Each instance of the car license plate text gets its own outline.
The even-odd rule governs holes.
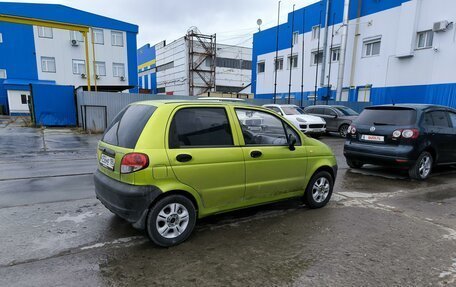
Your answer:
[[[105,167],[109,169],[114,170],[115,162],[115,158],[113,158],[104,154],[101,154],[100,160],[100,164]]]
[[[368,135],[362,135],[361,138],[362,140],[376,142],[384,142],[384,136]]]

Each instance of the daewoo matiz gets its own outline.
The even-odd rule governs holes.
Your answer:
[[[324,144],[301,133],[289,122],[274,112],[264,108],[238,103],[207,101],[150,101],[131,104],[119,113],[107,129],[98,146],[98,169],[94,175],[97,198],[111,211],[140,229],[144,229],[151,240],[159,246],[170,246],[178,244],[188,238],[194,228],[197,219],[210,215],[291,198],[303,198],[309,208],[319,208],[325,206],[330,199],[337,170],[336,160],[331,150]]]

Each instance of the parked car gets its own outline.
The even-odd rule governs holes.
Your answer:
[[[357,118],[359,114],[353,110],[347,107],[340,105],[317,105],[304,108],[304,112],[308,114],[317,116],[323,118],[326,122],[326,132],[339,132],[340,136],[345,138],[347,135],[347,131],[353,120]]]
[[[131,104],[119,113],[107,129],[98,145],[98,168],[94,176],[96,196],[112,212],[132,223],[134,227],[145,230],[150,239],[159,246],[171,246],[181,243],[189,237],[195,225],[196,220],[210,215],[291,198],[302,198],[310,208],[320,208],[326,205],[331,196],[337,172],[336,160],[330,148],[318,141],[307,137],[282,117],[267,109],[234,102],[196,101],[150,101]],[[263,120],[263,127],[259,129],[247,121],[241,124],[238,116],[247,114]]]
[[[291,122],[300,130],[304,133],[312,136],[317,138],[326,132],[326,124],[325,120],[320,117],[305,114],[302,109],[295,105],[287,105],[271,104],[263,105],[263,106],[281,115]]]
[[[366,108],[348,129],[348,136],[344,148],[344,153],[348,165],[353,168],[361,168],[364,164],[389,165],[407,169],[411,178],[423,180],[429,177],[434,166],[452,164],[456,163],[456,110],[448,107],[429,105],[406,104],[400,105],[375,106]]]

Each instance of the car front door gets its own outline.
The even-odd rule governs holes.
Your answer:
[[[245,188],[245,168],[243,151],[239,144],[239,139],[233,128],[233,118],[228,117],[228,111],[225,107],[215,106],[202,107],[198,106],[185,106],[176,109],[173,113],[171,122],[169,126],[167,154],[175,176],[180,182],[196,190],[200,195],[204,205],[208,212],[214,212],[233,208],[239,206],[243,200]]]
[[[338,131],[338,115],[333,109],[329,108],[324,108],[324,115],[322,116],[326,122],[327,129],[330,131]]]
[[[456,141],[456,113],[454,112],[448,112],[448,115],[450,119],[451,128],[450,132],[451,136],[451,140],[449,144],[450,144],[451,158],[452,162],[456,162],[456,147],[455,149]]]
[[[287,197],[293,194],[301,194],[305,191],[307,158],[306,150],[302,143],[303,138],[290,125],[272,113],[252,108],[236,108],[235,111],[240,123],[240,138],[245,161],[246,189],[245,194],[245,201],[252,204]],[[255,126],[250,126],[242,123],[250,122],[242,119],[246,115],[262,120],[262,124],[260,130]],[[294,150],[290,149],[288,142],[289,135],[297,139],[296,145]]]

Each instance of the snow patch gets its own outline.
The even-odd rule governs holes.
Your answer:
[[[75,216],[72,216],[69,214],[68,213],[58,218],[54,221],[59,223],[61,222],[68,221],[72,221],[75,223],[82,223],[88,218],[95,216],[96,214],[91,211],[83,213],[82,213]]]
[[[438,277],[442,279],[445,278],[446,284],[451,284],[455,282],[456,280],[456,258],[453,258],[451,267],[446,271],[440,273]],[[449,277],[451,278],[448,278]]]
[[[131,237],[121,238],[108,242],[97,243],[92,245],[81,247],[80,250],[88,250],[96,248],[100,248],[109,245],[113,245],[131,242],[131,241],[139,239],[144,239],[143,241],[145,241],[144,237],[142,236],[133,236]]]

